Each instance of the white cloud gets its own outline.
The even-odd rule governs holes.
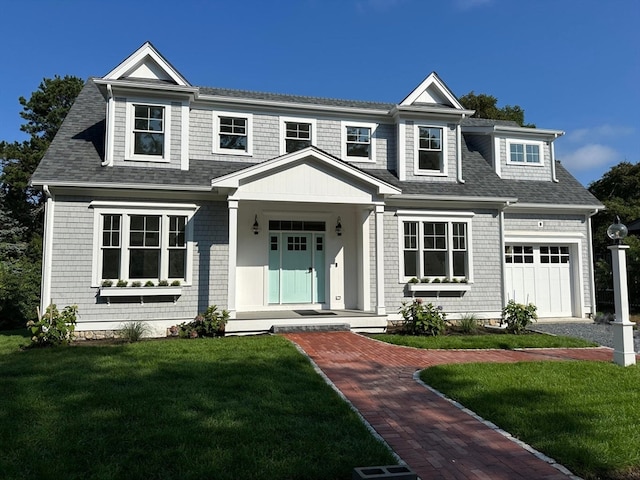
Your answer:
[[[582,142],[592,140],[613,139],[628,136],[634,134],[636,130],[634,127],[618,126],[608,124],[604,124],[599,126],[577,129],[568,132],[566,136],[567,140],[571,142]]]
[[[573,172],[583,171],[600,167],[607,167],[621,161],[620,155],[614,148],[599,144],[589,144],[563,154],[557,154],[557,159],[561,161],[564,167]]]

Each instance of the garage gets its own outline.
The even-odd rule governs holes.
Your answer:
[[[537,313],[539,317],[573,317],[573,293],[571,248],[567,245],[533,244],[506,244],[505,249],[505,280],[507,300],[513,299],[519,303],[534,303],[537,307]]]

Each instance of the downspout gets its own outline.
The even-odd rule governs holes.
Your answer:
[[[588,257],[590,280],[590,318],[595,318],[596,310],[596,299],[595,270],[593,252],[593,240],[592,223],[591,218],[599,212],[599,209],[596,209],[587,216],[588,238]]]
[[[502,301],[501,308],[507,305],[506,278],[505,248],[505,221],[504,210],[510,206],[511,202],[507,201],[502,208],[499,213],[500,244],[500,254],[501,276],[501,299]]]
[[[462,184],[466,183],[462,175],[462,155],[461,142],[462,144],[461,135],[462,137],[461,128],[461,123],[456,124],[456,146],[457,152],[456,156],[457,168],[457,179],[458,183]],[[465,114],[462,114],[461,122],[465,118]]]
[[[52,303],[51,292],[51,281],[53,238],[54,212],[54,208],[55,200],[53,195],[50,191],[48,185],[43,185],[43,191],[46,197],[44,220],[43,249],[42,266],[42,278],[40,308],[40,315],[44,315],[47,307]]]
[[[111,84],[106,84],[107,92],[106,124],[105,135],[105,156],[101,166],[112,166],[113,134],[113,121],[112,116],[114,113],[114,98]]]
[[[554,134],[554,138],[550,143],[550,149],[551,165],[552,181],[558,184],[558,180],[556,176],[556,172],[555,155],[554,141],[558,138],[558,134]]]

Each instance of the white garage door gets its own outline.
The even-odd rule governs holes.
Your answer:
[[[548,245],[507,245],[505,249],[506,275],[507,298],[515,300],[519,303],[534,303],[537,307],[537,313],[539,317],[557,317],[572,316],[572,298],[571,265],[570,250],[568,246]]]

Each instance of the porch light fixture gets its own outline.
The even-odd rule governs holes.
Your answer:
[[[252,232],[253,230],[254,235],[258,235],[260,230],[259,224],[257,219],[257,215],[255,215],[255,219],[252,228]]]
[[[341,218],[340,215],[337,219],[337,223],[335,229],[337,236],[341,236],[342,234],[342,229]]]
[[[626,226],[620,222],[619,216],[616,216],[616,223],[609,226],[607,230],[607,234],[609,238],[617,242],[617,244],[621,244],[623,239],[628,235],[628,230]]]

